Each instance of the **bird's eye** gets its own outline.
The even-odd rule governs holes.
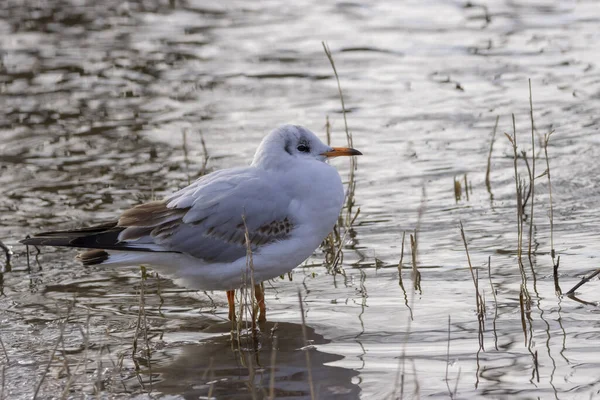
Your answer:
[[[302,144],[300,144],[297,148],[298,151],[308,153],[310,152],[310,148],[306,145]]]

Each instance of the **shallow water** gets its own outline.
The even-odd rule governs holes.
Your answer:
[[[27,4],[12,0],[0,4],[0,239],[14,251],[12,272],[4,272],[0,310],[4,398],[30,398],[39,386],[39,397],[104,395],[117,398],[141,394],[228,398],[267,397],[272,387],[277,398],[310,398],[310,381],[319,399],[447,397],[468,398],[594,398],[600,395],[600,337],[598,280],[589,282],[576,292],[586,304],[555,295],[550,240],[548,177],[539,177],[535,189],[533,268],[524,257],[527,280],[523,327],[520,302],[522,279],[517,260],[517,218],[512,149],[503,132],[512,133],[511,113],[515,114],[519,148],[531,154],[528,77],[532,83],[536,138],[554,129],[549,148],[554,208],[554,245],[560,258],[559,282],[564,293],[595,268],[600,202],[598,183],[600,79],[598,68],[600,10],[594,1],[489,1],[486,7],[475,3],[430,1],[328,2],[203,2],[54,0]],[[269,323],[261,329],[258,355],[248,350],[250,343],[231,341],[224,293],[196,293],[152,277],[144,283],[147,341],[140,332],[135,358],[132,354],[140,305],[140,271],[79,267],[71,250],[43,249],[28,269],[25,249],[17,242],[27,234],[106,221],[127,207],[173,192],[206,171],[248,164],[261,137],[282,122],[301,123],[323,136],[326,116],[331,120],[334,144],[345,144],[344,124],[335,80],[320,40],[327,40],[339,71],[355,146],[365,154],[358,160],[355,200],[361,210],[354,227],[355,236],[344,252],[343,275],[328,274],[321,249],[291,277],[266,284]],[[402,232],[410,234],[417,226],[421,290],[412,292],[410,245],[406,245],[402,275],[407,294],[397,284]],[[483,330],[478,322],[474,287],[459,229],[462,220],[486,309]],[[486,190],[485,169],[496,115],[499,122],[491,160],[491,191]],[[452,180],[466,177],[471,190],[456,201]],[[536,177],[546,170],[544,154],[536,139]],[[302,295],[309,348],[303,338],[298,289]],[[335,160],[344,178],[348,174],[347,160]],[[519,162],[521,178],[527,178],[525,163]],[[209,159],[205,166],[204,139]]]

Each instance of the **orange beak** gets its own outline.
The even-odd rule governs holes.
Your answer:
[[[363,154],[359,151],[355,149],[351,148],[337,147],[333,147],[331,151],[326,151],[328,152],[321,153],[321,155],[331,158],[341,156],[354,156],[361,155]]]

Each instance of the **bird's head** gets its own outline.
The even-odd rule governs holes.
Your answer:
[[[331,147],[322,142],[314,133],[303,127],[295,125],[283,125],[273,131],[264,138],[258,148],[254,156],[253,165],[261,165],[267,167],[277,167],[278,164],[292,161],[313,160],[324,162],[329,158],[340,156],[348,156],[361,155],[362,153],[352,148],[340,147]]]

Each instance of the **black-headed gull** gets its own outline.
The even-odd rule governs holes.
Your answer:
[[[201,177],[193,183],[162,200],[141,204],[123,212],[116,221],[85,229],[42,233],[22,241],[26,245],[76,247],[90,249],[77,256],[84,265],[100,265],[123,266],[148,265],[185,287],[200,290],[227,290],[230,319],[234,318],[234,290],[249,283],[251,272],[255,283],[274,278],[290,271],[308,258],[330,232],[335,224],[343,204],[344,192],[341,179],[336,169],[325,162],[329,157],[361,155],[356,149],[330,147],[322,142],[314,133],[300,126],[285,125],[269,133],[261,142],[250,166],[217,171]],[[260,311],[259,322],[266,319],[264,296],[261,285],[257,283],[255,292]],[[252,272],[248,269],[245,232],[248,231],[252,257]]]

